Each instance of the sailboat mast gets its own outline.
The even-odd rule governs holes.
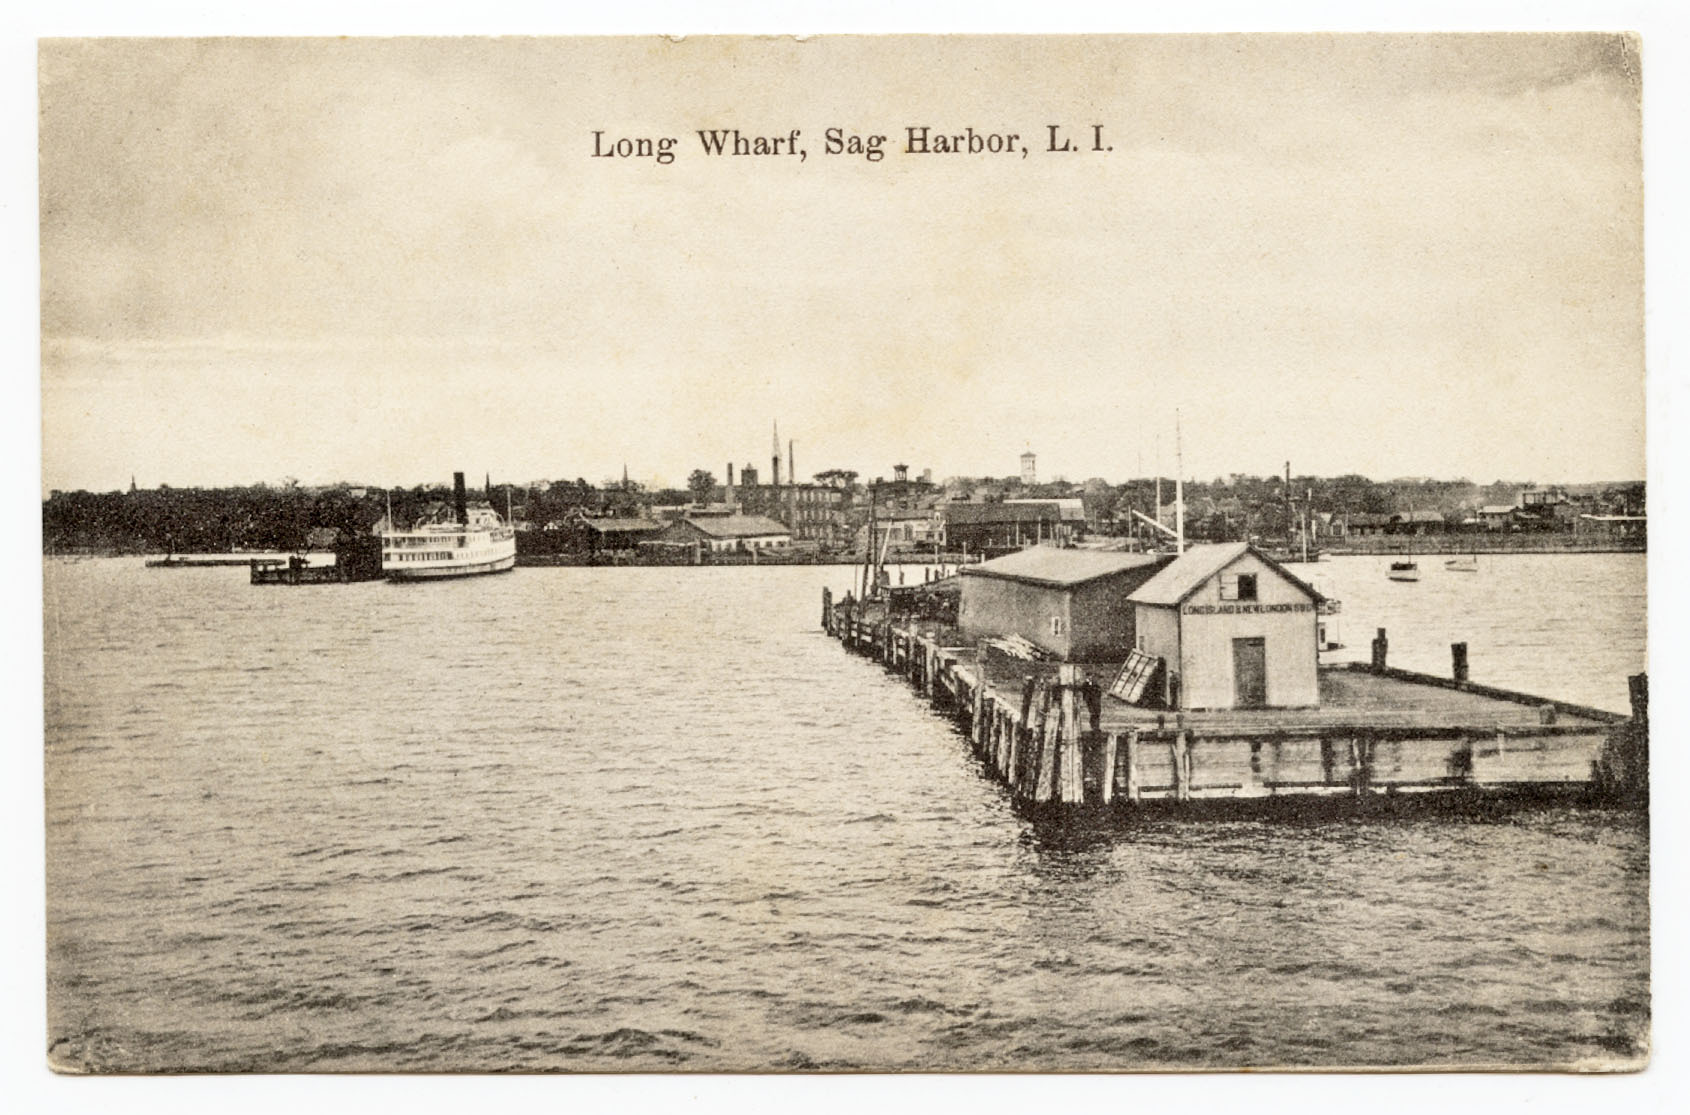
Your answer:
[[[1290,461],[1286,460],[1285,465],[1284,496],[1286,508],[1286,518],[1287,540],[1288,546],[1293,526],[1293,501],[1290,487],[1291,479]]]
[[[1162,466],[1164,462],[1160,455],[1160,438],[1159,433],[1156,440],[1156,448],[1154,464],[1157,470],[1154,495],[1155,503],[1152,513],[1157,523],[1161,525],[1162,489]]]
[[[1176,540],[1177,553],[1182,555],[1185,547],[1183,493],[1183,460],[1180,412],[1176,407]]]

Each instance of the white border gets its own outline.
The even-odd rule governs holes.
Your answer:
[[[1098,3],[929,3],[887,0],[801,5],[741,0],[701,11],[677,0],[619,0],[579,12],[505,0],[384,4],[347,0],[300,0],[265,9],[222,9],[208,3],[71,2],[8,14],[0,41],[4,184],[0,194],[8,364],[1,380],[7,496],[31,540],[8,557],[3,586],[7,613],[19,620],[3,645],[10,724],[5,745],[4,965],[0,969],[0,1080],[12,1110],[223,1112],[367,1108],[462,1112],[493,1107],[645,1110],[859,1112],[863,1109],[1078,1112],[1123,1107],[1279,1111],[1315,1109],[1424,1112],[1434,1108],[1666,1111],[1685,1074],[1683,902],[1671,891],[1685,864],[1683,809],[1671,800],[1687,773],[1673,731],[1657,732],[1654,779],[1654,1061],[1647,1073],[1621,1078],[1547,1076],[705,1077],[455,1077],[55,1078],[45,1069],[41,653],[39,358],[35,143],[35,40],[45,36],[262,34],[1045,32],[1277,30],[1637,30],[1644,36],[1645,136],[1652,675],[1656,724],[1685,725],[1682,640],[1673,630],[1687,610],[1675,556],[1686,543],[1683,451],[1685,410],[1686,205],[1687,19],[1670,3],[1423,2],[1414,4],[1186,2],[1129,7]]]

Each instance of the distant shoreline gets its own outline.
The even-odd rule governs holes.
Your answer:
[[[1336,556],[1388,556],[1468,554],[1642,553],[1647,551],[1647,538],[1620,538],[1551,534],[1521,535],[1446,534],[1416,536],[1410,535],[1384,536],[1347,540],[1343,543],[1322,547],[1323,552]]]
[[[1580,539],[1564,536],[1545,536],[1487,540],[1468,536],[1424,536],[1363,539],[1310,549],[1330,557],[1371,556],[1647,553],[1646,540],[1604,539]],[[518,567],[664,567],[812,566],[861,567],[864,558],[847,554],[820,555],[799,553],[726,554],[709,554],[696,566],[692,562],[646,560],[620,554],[518,554]],[[43,548],[43,558],[60,559],[131,558],[161,559],[167,555],[120,548]],[[906,554],[886,556],[883,565],[956,566],[962,563],[960,554]],[[226,565],[241,565],[250,559],[276,558],[275,552],[175,555],[190,558],[237,558]],[[185,567],[205,566],[190,560]],[[979,559],[970,554],[969,565]]]

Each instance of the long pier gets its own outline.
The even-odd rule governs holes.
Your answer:
[[[1373,662],[1321,668],[1319,708],[1200,711],[1155,710],[1128,704],[1104,692],[1118,664],[1041,662],[1018,657],[989,642],[967,646],[948,624],[888,616],[880,602],[835,602],[823,590],[823,629],[851,652],[877,660],[958,721],[974,755],[1019,805],[1034,808],[1181,806],[1206,802],[1245,804],[1345,799],[1366,802],[1430,795],[1568,795],[1644,806],[1647,799],[1647,676],[1632,677],[1632,716],[1468,682],[1464,644],[1455,646],[1455,677],[1444,678],[1387,667],[1384,632],[1375,640]]]

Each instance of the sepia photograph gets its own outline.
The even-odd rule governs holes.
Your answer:
[[[1643,1072],[1653,1050],[1643,125],[1646,37],[1613,32],[43,38],[37,41],[46,1063],[57,1074],[688,1073]]]

